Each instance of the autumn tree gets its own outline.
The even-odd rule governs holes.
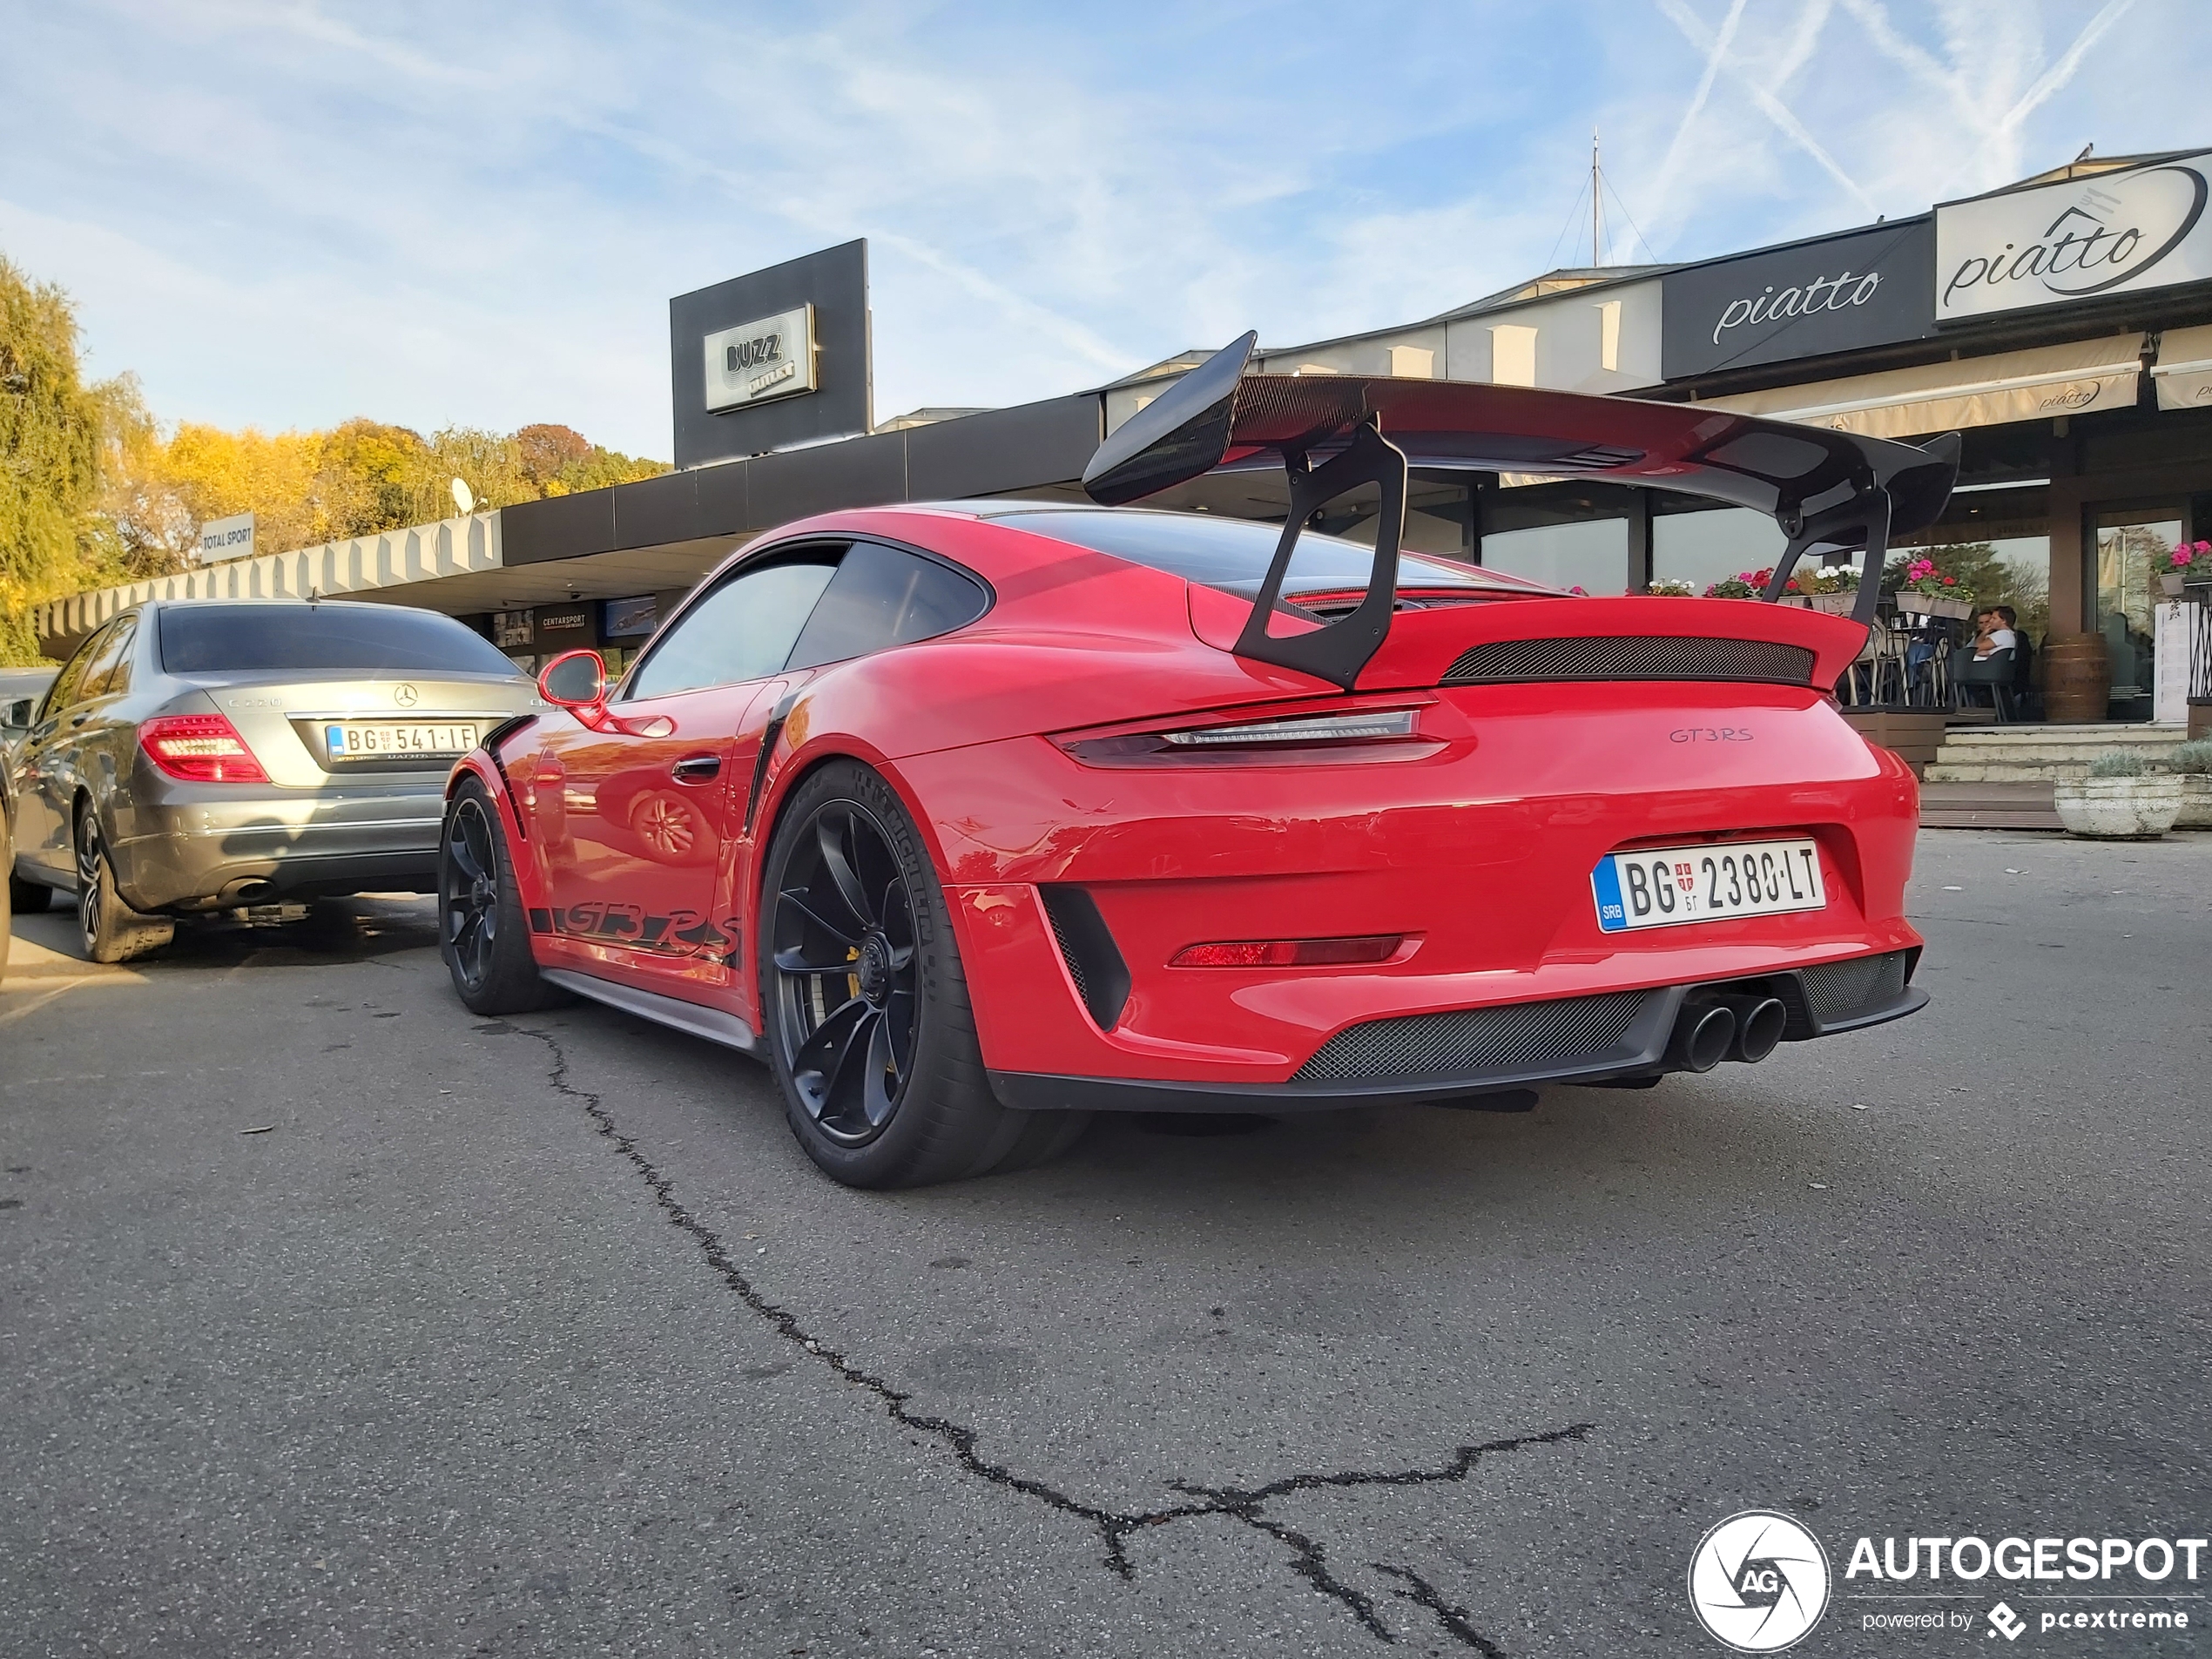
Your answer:
[[[98,511],[104,440],[111,405],[128,398],[128,388],[85,386],[80,372],[76,319],[67,296],[54,285],[35,283],[0,256],[0,662],[38,661],[29,612],[34,605],[92,584],[116,563],[118,549],[113,529]]]
[[[45,600],[111,583],[174,573],[194,555],[199,528],[210,521],[252,511],[261,550],[286,551],[442,519],[455,514],[454,480],[462,480],[480,509],[655,476],[668,467],[598,447],[569,426],[536,422],[508,435],[456,425],[426,438],[410,428],[356,417],[327,431],[267,432],[185,421],[166,433],[147,411],[132,375],[88,386],[80,374],[76,319],[66,294],[54,285],[36,283],[0,257],[0,662],[37,660],[29,611]]]

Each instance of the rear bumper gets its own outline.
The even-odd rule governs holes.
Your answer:
[[[1316,1072],[1362,1070],[1356,1055],[1336,1066],[1322,1063],[1346,1032],[1287,1082],[1277,1083],[1188,1082],[992,1071],[989,1081],[1001,1103],[1015,1109],[1285,1114],[1382,1104],[1417,1104],[1500,1093],[1543,1083],[1571,1083],[1656,1076],[1666,1070],[1665,1050],[1685,999],[1698,986],[1679,985],[1635,992],[1558,999],[1371,1022],[1369,1029],[1430,1024],[1430,1045],[1473,1051],[1460,1065],[1423,1065],[1414,1052],[1403,1068],[1379,1075],[1308,1076]],[[1720,988],[1779,996],[1790,1011],[1786,1040],[1804,1041],[1901,1019],[1925,1006],[1929,995],[1908,981],[1917,951],[1809,969],[1814,981],[1796,972],[1706,982]],[[1858,1001],[1837,969],[1853,974],[1871,994]],[[1635,1008],[1609,1012],[1590,1006],[1635,998]],[[1380,1032],[1367,1051],[1389,1046],[1398,1033]],[[1407,1032],[1400,1050],[1417,1050],[1422,1040]]]
[[[118,801],[110,840],[118,887],[126,900],[141,910],[210,908],[347,891],[432,891],[443,806],[442,782],[307,790],[269,789],[244,794],[233,786],[184,784],[164,779],[151,784],[142,775],[128,805]]]

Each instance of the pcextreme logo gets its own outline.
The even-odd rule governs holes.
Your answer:
[[[1735,1652],[1762,1654],[1779,1652],[1797,1643],[1815,1628],[1829,1602],[1831,1570],[1824,1550],[1810,1532],[1789,1515],[1754,1509],[1728,1518],[1707,1533],[1694,1553],[1689,1574],[1689,1597],[1697,1618],[1710,1634]]]

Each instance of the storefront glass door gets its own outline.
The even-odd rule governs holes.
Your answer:
[[[2095,597],[2094,629],[2106,637],[2111,676],[2111,715],[2121,719],[2149,719],[2155,675],[2153,556],[2165,555],[2183,536],[2182,516],[2178,504],[2166,503],[2141,508],[2097,510],[2094,522]]]

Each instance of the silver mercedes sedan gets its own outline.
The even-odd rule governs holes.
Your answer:
[[[176,916],[366,892],[434,891],[444,785],[452,763],[502,721],[543,709],[532,683],[485,639],[446,615],[390,605],[331,601],[152,601],[116,616],[84,642],[45,691],[8,764],[16,801],[10,894],[17,910],[44,909],[55,889],[75,894],[84,952],[92,961],[119,961],[169,942]]]

